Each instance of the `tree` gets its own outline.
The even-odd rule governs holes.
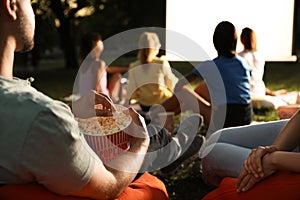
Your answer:
[[[41,16],[42,20],[47,20],[54,24],[59,35],[61,47],[64,54],[66,68],[78,68],[78,58],[76,49],[77,45],[77,39],[82,31],[81,29],[83,26],[85,32],[90,31],[99,31],[104,37],[108,37],[125,30],[145,26],[164,26],[165,0],[152,0],[151,3],[149,1],[133,0],[50,0],[34,0],[33,4],[36,14]],[[39,31],[35,34],[41,34]]]
[[[64,54],[65,62],[65,68],[78,68],[78,62],[76,48],[76,43],[75,39],[76,37],[75,33],[76,23],[77,18],[82,17],[77,13],[82,9],[97,5],[102,1],[76,0],[53,0],[49,1],[45,0],[37,0],[33,2],[36,13],[46,17],[48,20],[51,19],[55,25],[57,29],[59,35],[61,47]]]

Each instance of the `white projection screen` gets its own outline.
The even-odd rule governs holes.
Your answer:
[[[166,30],[166,55],[170,61],[181,61],[185,59],[167,50],[179,44],[181,49],[185,49],[190,55],[184,57],[188,57],[189,61],[202,61],[216,57],[217,55],[213,45],[213,33],[217,24],[222,21],[229,21],[234,24],[239,35],[244,27],[252,28],[256,32],[258,49],[265,57],[266,61],[295,61],[297,57],[292,55],[293,30],[294,16],[294,0],[183,0],[167,0],[166,21],[166,29],[183,35],[199,45],[207,54],[195,53],[195,49],[191,48],[188,42],[181,41],[170,32]],[[239,41],[237,47],[238,52],[242,50],[242,46]]]

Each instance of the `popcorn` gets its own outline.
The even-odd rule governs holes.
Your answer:
[[[83,134],[85,139],[92,150],[96,153],[103,163],[107,163],[122,153],[130,148],[130,135],[123,130],[130,124],[132,119],[129,114],[128,109],[120,105],[115,105],[117,111],[113,113],[113,116],[107,117],[99,116],[86,119],[77,118],[78,125],[80,130]]]
[[[78,118],[77,119],[80,131],[86,134],[90,134],[95,135],[93,134],[108,135],[113,134],[125,129],[131,122],[131,117],[122,112],[118,111],[114,115],[109,117],[105,117],[101,116],[84,119]]]

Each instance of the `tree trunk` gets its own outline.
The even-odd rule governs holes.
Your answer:
[[[49,6],[55,14],[57,18],[58,18],[60,22],[60,26],[58,28],[62,50],[63,50],[65,61],[65,67],[68,68],[78,68],[77,54],[76,52],[74,35],[73,26],[74,12],[73,14],[65,15],[65,8],[69,8],[69,4],[60,0],[52,0]]]
[[[72,25],[71,20],[67,19],[66,19],[62,21],[61,20],[61,25],[58,29],[59,35],[60,35],[61,45],[63,50],[65,61],[65,68],[71,69],[73,68],[77,68],[79,67],[78,62],[76,48],[74,36],[72,32]]]

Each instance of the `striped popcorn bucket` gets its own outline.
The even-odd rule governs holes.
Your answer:
[[[130,145],[130,136],[123,130],[129,126],[131,122],[131,117],[130,119],[126,125],[122,130],[108,134],[94,134],[84,133],[84,136],[88,144],[99,157],[103,163],[106,163],[110,161],[116,157],[123,152],[129,149]],[[125,107],[119,105],[115,105],[118,112],[119,111],[127,111],[129,110]],[[129,117],[129,113],[127,113],[128,115]]]
[[[109,135],[98,135],[84,134],[84,136],[88,144],[99,157],[103,163],[106,163],[113,159],[124,151],[128,150],[129,149],[130,141],[130,136],[123,131],[119,131],[119,132]]]

